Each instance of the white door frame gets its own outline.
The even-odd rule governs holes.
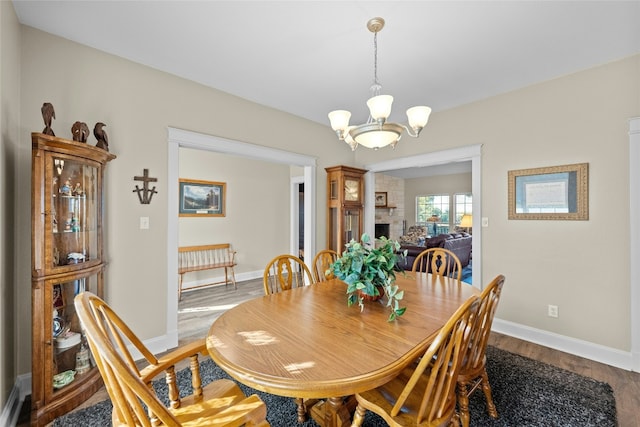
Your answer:
[[[168,229],[167,242],[167,310],[166,341],[169,348],[176,347],[178,343],[178,289],[178,275],[177,271],[178,259],[178,231],[179,157],[179,148],[183,147],[234,155],[275,163],[297,166],[304,168],[304,178],[305,190],[304,201],[305,223],[304,249],[306,253],[316,253],[316,158],[282,150],[223,138],[186,130],[168,127],[167,216]]]
[[[636,117],[629,120],[629,177],[630,181],[629,185],[630,193],[630,223],[629,227],[630,235],[630,295],[631,323],[630,327],[631,337],[631,369],[636,372],[640,372],[640,265],[638,262],[640,255],[640,222],[640,117]]]

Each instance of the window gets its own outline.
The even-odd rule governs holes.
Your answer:
[[[463,215],[467,214],[472,215],[472,193],[459,193],[454,195],[454,204],[455,226],[459,225]]]
[[[447,194],[434,194],[436,195],[416,196],[416,222],[419,224],[426,224],[428,228],[428,234],[432,235],[436,235],[448,232],[449,228],[450,196]]]
[[[472,214],[472,193],[455,193],[452,198],[449,194],[436,194],[416,197],[416,223],[427,227],[428,234],[432,236],[449,232],[459,226],[462,216],[466,214]]]

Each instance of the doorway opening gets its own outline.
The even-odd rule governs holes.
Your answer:
[[[298,222],[298,249],[300,258],[304,260],[304,183],[298,184],[298,216],[297,214]]]
[[[315,231],[316,227],[316,159],[312,157],[277,149],[247,143],[175,128],[168,128],[167,219],[167,288],[166,325],[165,344],[167,348],[174,348],[178,343],[177,253],[178,249],[178,216],[179,148],[183,147],[240,156],[252,159],[301,167],[303,172],[301,179],[305,189],[303,198],[304,214],[303,228],[304,252],[309,253],[315,253],[316,247]],[[290,235],[296,235],[296,241],[292,240],[290,247],[293,249],[298,247],[297,232]]]
[[[290,231],[291,239],[290,246],[291,248],[290,253],[304,260],[305,247],[304,243],[305,239],[305,205],[304,201],[305,194],[304,192],[305,184],[303,176],[296,176],[291,178],[291,212],[290,219],[291,227]]]
[[[365,198],[364,221],[365,231],[370,235],[375,235],[375,174],[393,170],[439,166],[450,164],[454,165],[461,162],[471,162],[472,182],[472,203],[473,219],[472,232],[473,236],[472,243],[473,262],[472,267],[472,278],[473,286],[480,288],[482,283],[482,245],[482,230],[480,226],[482,215],[481,203],[482,199],[481,188],[481,152],[482,144],[468,146],[401,158],[365,165],[364,169],[369,170],[365,175]]]

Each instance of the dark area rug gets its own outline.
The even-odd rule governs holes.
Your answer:
[[[487,350],[488,372],[499,417],[496,421],[487,415],[482,391],[476,391],[470,399],[471,427],[522,427],[527,426],[552,427],[613,427],[617,426],[615,401],[611,387],[607,384],[543,363],[489,346]],[[260,392],[243,385],[240,386],[247,395],[257,393],[268,406],[268,421],[275,427],[290,427],[295,426],[308,427],[317,425],[313,420],[299,425],[296,420],[296,406],[292,399]],[[108,400],[54,420],[54,427],[80,426],[110,426],[112,404]],[[211,361],[207,360],[202,363],[201,370],[203,385],[217,378],[230,377]],[[385,422],[374,414],[368,412],[363,425],[369,427],[386,426]],[[190,374],[188,370],[178,372],[180,390],[190,387]],[[154,386],[160,395],[166,396],[166,386],[163,380],[154,382]]]

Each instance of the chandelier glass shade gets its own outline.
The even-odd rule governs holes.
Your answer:
[[[391,111],[393,100],[392,95],[380,95],[382,86],[378,83],[377,72],[377,34],[384,26],[384,19],[377,17],[368,21],[367,28],[374,33],[374,81],[371,87],[372,97],[366,102],[369,109],[369,117],[366,123],[359,125],[348,125],[351,117],[351,112],[344,110],[335,110],[328,114],[332,129],[336,132],[339,139],[345,141],[354,151],[359,144],[369,148],[376,149],[390,145],[394,148],[405,130],[411,137],[417,137],[422,129],[426,126],[432,109],[424,105],[407,109],[408,126],[387,121]]]

